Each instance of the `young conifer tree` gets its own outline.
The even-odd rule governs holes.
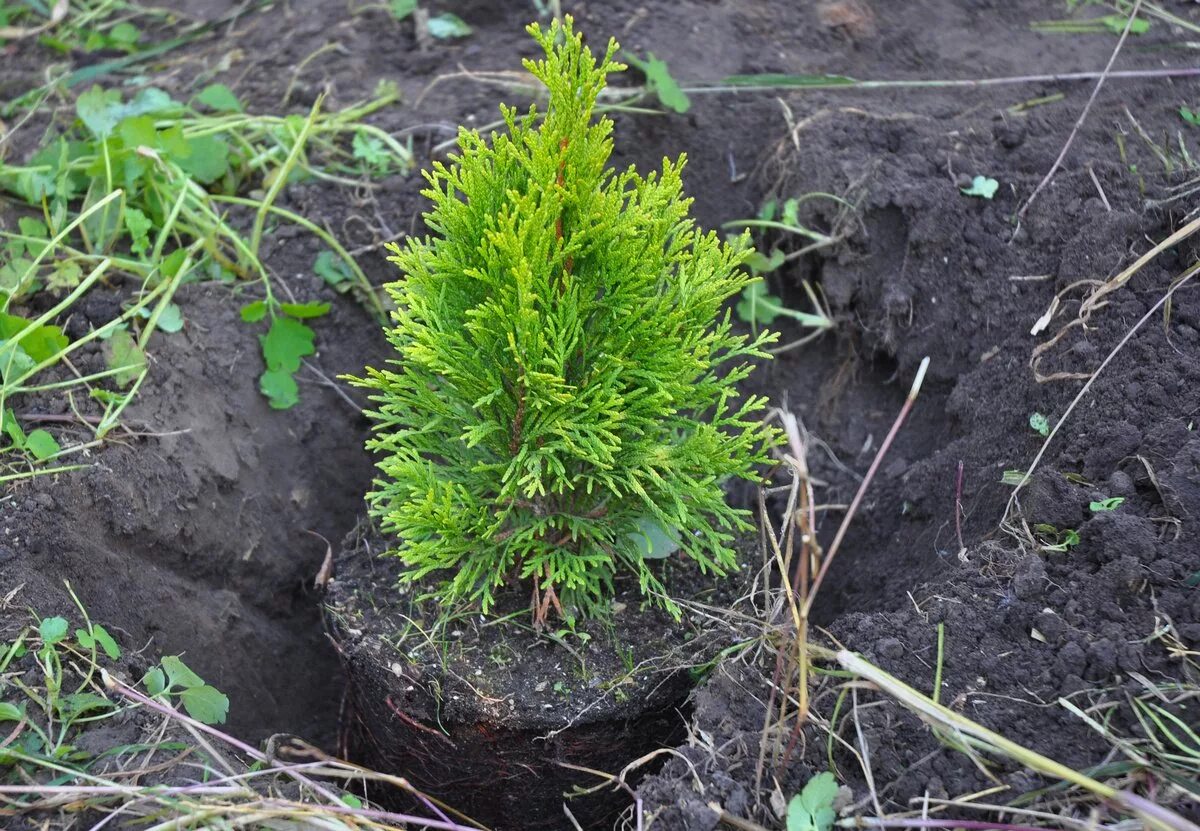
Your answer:
[[[642,591],[662,596],[663,587],[647,563],[647,540],[656,540],[660,557],[667,540],[706,570],[721,573],[734,565],[733,534],[748,527],[747,513],[728,506],[720,483],[731,476],[752,480],[776,434],[753,415],[766,403],[757,397],[741,401],[734,390],[772,335],[751,340],[734,332],[723,303],[752,280],[740,267],[748,252],[745,239],[729,244],[695,229],[680,185],[684,157],[647,176],[607,169],[613,123],[592,113],[608,73],[621,70],[611,41],[599,66],[568,19],[545,30],[534,24],[528,30],[545,51],[545,59],[524,64],[547,88],[550,100],[544,115],[501,107],[506,130],[487,141],[471,130],[460,130],[458,153],[426,175],[432,208],[424,217],[432,236],[391,248],[405,279],[388,287],[398,309],[388,336],[397,353],[387,369],[370,369],[357,383],[373,391],[375,432],[367,447],[382,456],[370,506],[385,531],[396,535],[407,578],[444,577],[439,596],[446,602],[470,601],[489,611],[497,588],[514,577],[532,581],[535,621],[543,623],[552,605],[565,616],[603,612],[619,570],[637,575]]]

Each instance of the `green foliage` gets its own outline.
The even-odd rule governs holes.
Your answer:
[[[285,408],[300,400],[294,376],[299,356],[313,353],[312,330],[301,321],[324,314],[329,307],[314,303],[280,303],[274,296],[269,275],[258,254],[267,215],[294,222],[320,238],[326,247],[316,265],[339,292],[353,292],[384,317],[379,298],[349,254],[325,229],[272,203],[285,183],[303,177],[376,176],[406,171],[412,156],[386,132],[363,121],[366,115],[397,100],[398,89],[382,84],[376,98],[337,113],[281,116],[248,115],[230,87],[211,83],[185,103],[151,86],[131,95],[94,85],[75,101],[76,120],[60,134],[49,133],[24,164],[0,162],[0,190],[28,204],[28,211],[0,234],[0,483],[50,470],[38,464],[79,450],[78,444],[63,451],[52,434],[18,425],[10,402],[31,391],[66,358],[95,339],[102,342],[108,369],[74,381],[53,380],[62,393],[78,388],[104,407],[94,429],[97,443],[113,428],[148,373],[146,355],[154,332],[177,333],[185,326],[184,312],[171,298],[183,282],[256,280],[264,296],[259,320],[271,318],[262,346],[266,371],[259,384],[272,407]],[[119,272],[131,290],[122,294],[121,313],[71,341],[59,326],[83,295]],[[229,221],[230,211],[253,212],[254,230],[249,239]],[[257,199],[237,195],[253,187],[268,191]]]
[[[1047,416],[1039,412],[1033,412],[1030,416],[1028,421],[1030,428],[1043,437],[1048,437],[1050,430],[1050,425]]]
[[[472,27],[455,14],[448,12],[429,17],[426,23],[426,29],[431,36],[438,39],[455,39],[469,36],[473,31]]]
[[[1042,546],[1043,551],[1063,553],[1080,544],[1080,537],[1077,531],[1073,529],[1060,530],[1051,524],[1039,523],[1034,526],[1034,530],[1044,542]]]
[[[427,174],[430,236],[391,249],[406,280],[389,286],[398,310],[388,336],[397,353],[389,368],[368,370],[356,383],[373,391],[375,434],[367,446],[380,455],[382,476],[370,498],[372,512],[396,537],[409,581],[432,575],[443,578],[441,598],[493,607],[495,589],[510,577],[529,579],[587,615],[604,611],[616,571],[635,574],[644,593],[664,590],[643,554],[650,522],[704,570],[722,573],[736,564],[730,544],[749,516],[726,505],[721,485],[730,476],[751,480],[777,434],[754,417],[764,399],[739,400],[735,388],[775,335],[736,335],[724,303],[754,279],[740,269],[748,255],[744,236],[728,244],[695,229],[681,186],[682,157],[647,177],[605,169],[612,149],[612,121],[591,117],[608,72],[619,70],[612,42],[599,65],[567,21],[529,29],[547,55],[525,66],[549,88],[549,106],[539,126],[535,108],[523,119],[510,107],[501,108],[507,129],[487,142],[474,131],[460,131],[459,153]]]
[[[662,105],[678,113],[686,113],[690,108],[690,99],[682,90],[670,72],[666,62],[655,57],[654,53],[648,53],[647,58],[643,60],[630,53],[626,52],[623,57],[646,76],[646,88],[657,96]]]
[[[777,318],[781,316],[793,318],[805,326],[816,329],[827,329],[832,327],[832,321],[826,314],[814,314],[802,312],[784,306],[780,299],[770,294],[764,284],[759,280],[745,287],[736,308],[737,314],[744,321],[754,326],[769,325]]]
[[[831,772],[822,772],[812,777],[799,794],[793,796],[788,805],[786,823],[788,831],[830,831],[836,816],[833,805],[838,789],[836,780]]]
[[[999,184],[996,179],[977,174],[972,180],[971,186],[959,188],[964,195],[973,196],[987,200],[992,200],[999,189]]]
[[[1096,501],[1089,502],[1089,510],[1095,513],[1108,512],[1113,511],[1126,501],[1124,497],[1111,497]]]
[[[161,659],[160,665],[149,670],[142,678],[142,684],[153,697],[166,697],[177,696],[187,713],[198,721],[207,724],[221,724],[226,720],[229,704],[228,698],[213,687],[208,685],[177,656],[167,656]]]

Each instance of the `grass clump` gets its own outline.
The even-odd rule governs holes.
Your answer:
[[[612,150],[612,121],[591,116],[608,73],[620,70],[612,41],[599,64],[567,20],[528,29],[545,51],[545,59],[524,64],[549,90],[548,110],[519,118],[516,108],[502,107],[506,131],[486,141],[474,131],[461,130],[458,154],[426,175],[432,210],[424,216],[432,235],[392,249],[405,280],[389,287],[398,308],[388,335],[397,355],[388,369],[371,369],[356,383],[373,390],[375,434],[368,447],[383,457],[371,511],[399,541],[395,552],[409,567],[406,579],[445,576],[438,595],[446,602],[469,601],[490,610],[496,589],[512,578],[532,580],[535,621],[543,622],[552,606],[563,616],[603,612],[617,572],[636,574],[643,592],[661,594],[663,587],[647,561],[678,550],[707,570],[720,573],[736,564],[730,545],[735,531],[747,527],[746,514],[727,505],[721,483],[730,476],[753,480],[775,433],[754,417],[763,399],[739,400],[734,388],[775,335],[736,335],[723,304],[754,279],[741,268],[750,254],[745,237],[726,243],[695,228],[681,184],[682,157],[643,179],[632,167],[620,173],[605,167]]]
[[[0,199],[14,205],[15,228],[0,223],[0,483],[74,468],[63,463],[104,441],[138,393],[148,372],[147,350],[154,333],[174,334],[185,326],[187,311],[174,300],[183,284],[214,282],[261,296],[243,305],[241,319],[259,329],[264,365],[258,386],[271,407],[284,410],[299,403],[298,370],[315,348],[310,321],[329,312],[330,304],[276,296],[277,279],[260,256],[263,241],[280,222],[298,225],[323,243],[313,271],[337,293],[351,292],[382,320],[384,307],[361,269],[329,229],[276,203],[286,184],[307,178],[355,186],[368,179],[408,171],[409,150],[364,118],[399,98],[393,85],[381,85],[371,99],[339,111],[279,116],[251,114],[228,86],[212,83],[185,101],[149,86],[131,95],[96,85],[76,97],[73,120],[58,134],[50,133],[24,163],[0,162]],[[87,400],[72,427],[86,440],[66,447],[38,424],[39,413],[22,413],[16,403],[31,396],[76,394]],[[118,285],[123,293],[121,313],[81,334],[69,337],[62,326],[84,295]],[[105,368],[81,374],[71,362],[102,345]]]

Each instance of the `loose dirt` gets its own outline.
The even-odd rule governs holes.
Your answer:
[[[1186,192],[1199,135],[1177,113],[1198,102],[1195,80],[1112,80],[1104,86],[1057,174],[1018,224],[1013,217],[1058,156],[1095,83],[1054,81],[967,88],[695,94],[687,115],[616,114],[616,163],[653,168],[663,156],[689,155],[685,184],[706,227],[755,215],[766,198],[831,192],[856,206],[850,218],[829,198],[805,201],[799,218],[844,240],[768,276],[770,290],[803,309],[802,279],[819,285],[837,320],[835,331],[760,368],[752,386],[799,415],[815,440],[808,461],[823,505],[848,503],[926,355],[932,368],[914,412],[876,478],[817,605],[818,622],[834,637],[920,689],[932,688],[938,623],[945,625],[942,701],[1023,744],[1082,769],[1108,760],[1111,746],[1056,701],[1103,705],[1117,733],[1134,725],[1124,694],[1182,674],[1180,652],[1200,642],[1200,555],[1191,525],[1200,510],[1200,443],[1192,424],[1200,404],[1200,308],[1189,285],[1134,335],[1062,426],[1002,530],[1012,486],[1000,481],[1005,470],[1027,468],[1044,440],[1028,424],[1035,411],[1056,424],[1083,381],[1036,381],[1030,355],[1074,316],[1087,286],[1072,291],[1044,332],[1029,334],[1057,292],[1078,281],[1105,281],[1182,224],[1195,202]],[[260,352],[226,287],[192,287],[181,299],[187,327],[151,342],[152,373],[128,419],[138,433],[92,454],[89,470],[0,490],[0,597],[21,586],[3,615],[67,611],[66,579],[96,619],[150,653],[184,653],[195,670],[231,696],[231,730],[250,739],[290,731],[333,745],[342,691],[337,659],[322,635],[312,581],[330,540],[338,540],[356,524],[371,475],[362,417],[325,381],[382,359],[385,343],[369,315],[311,275],[316,241],[281,228],[264,260],[295,295],[331,301],[334,314],[315,323],[318,347],[295,410],[271,412],[256,389]],[[879,80],[995,77],[1102,69],[1116,36],[1032,33],[1029,21],[1064,15],[1059,4],[946,0],[790,4],[753,0],[563,3],[596,46],[611,34],[640,56],[651,50],[692,87],[744,72],[829,73]],[[380,79],[399,83],[406,103],[375,116],[379,126],[411,136],[419,165],[443,154],[456,126],[493,123],[498,102],[522,97],[461,72],[514,69],[533,49],[521,27],[535,15],[532,4],[455,3],[452,10],[476,27],[471,38],[421,47],[408,25],[375,8],[351,16],[342,5],[292,2],[247,14],[161,68],[166,86],[183,91],[202,70],[234,87],[252,109],[304,111],[324,88],[332,108],[365,98]],[[733,661],[715,671],[696,695],[690,743],[639,791],[654,828],[714,828],[714,801],[732,814],[775,824],[754,776],[769,670]],[[876,703],[836,726],[850,748],[869,747],[870,779],[885,812],[921,797],[969,793],[993,785],[987,774],[890,704]],[[399,232],[421,232],[416,175],[357,191],[311,183],[287,189],[284,204],[342,235],[374,282],[396,277],[376,243]],[[1041,371],[1090,373],[1197,256],[1188,243],[1158,257],[1046,355]],[[1187,66],[1186,35],[1158,22],[1124,46],[1117,69]],[[825,734],[812,729],[791,767],[773,772],[787,795],[829,764]],[[47,55],[31,44],[2,55],[6,88],[24,89],[39,77]],[[868,776],[845,744],[835,746],[831,762],[856,799],[869,798]],[[1038,523],[1078,531],[1079,543],[1064,552],[1043,552]],[[1018,794],[1045,784],[995,762],[989,772]],[[993,200],[965,196],[959,187],[978,174],[1000,182]],[[76,314],[105,321],[121,296],[116,288]],[[234,3],[174,3],[184,16],[218,17]],[[961,546],[955,530],[956,475],[963,467]],[[842,515],[830,508],[819,529],[826,542]],[[829,716],[834,695],[820,688],[813,705]],[[1091,511],[1090,502],[1122,496],[1116,511]],[[1170,154],[1169,172],[1142,134]],[[803,334],[784,321],[784,340]]]

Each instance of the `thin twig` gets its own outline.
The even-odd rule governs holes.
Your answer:
[[[814,578],[803,608],[803,617],[808,618],[819,589],[872,480],[917,398],[928,368],[930,359],[926,357],[921,362],[908,395],[900,412],[880,447],[845,515],[832,543],[822,559],[821,567]]]

